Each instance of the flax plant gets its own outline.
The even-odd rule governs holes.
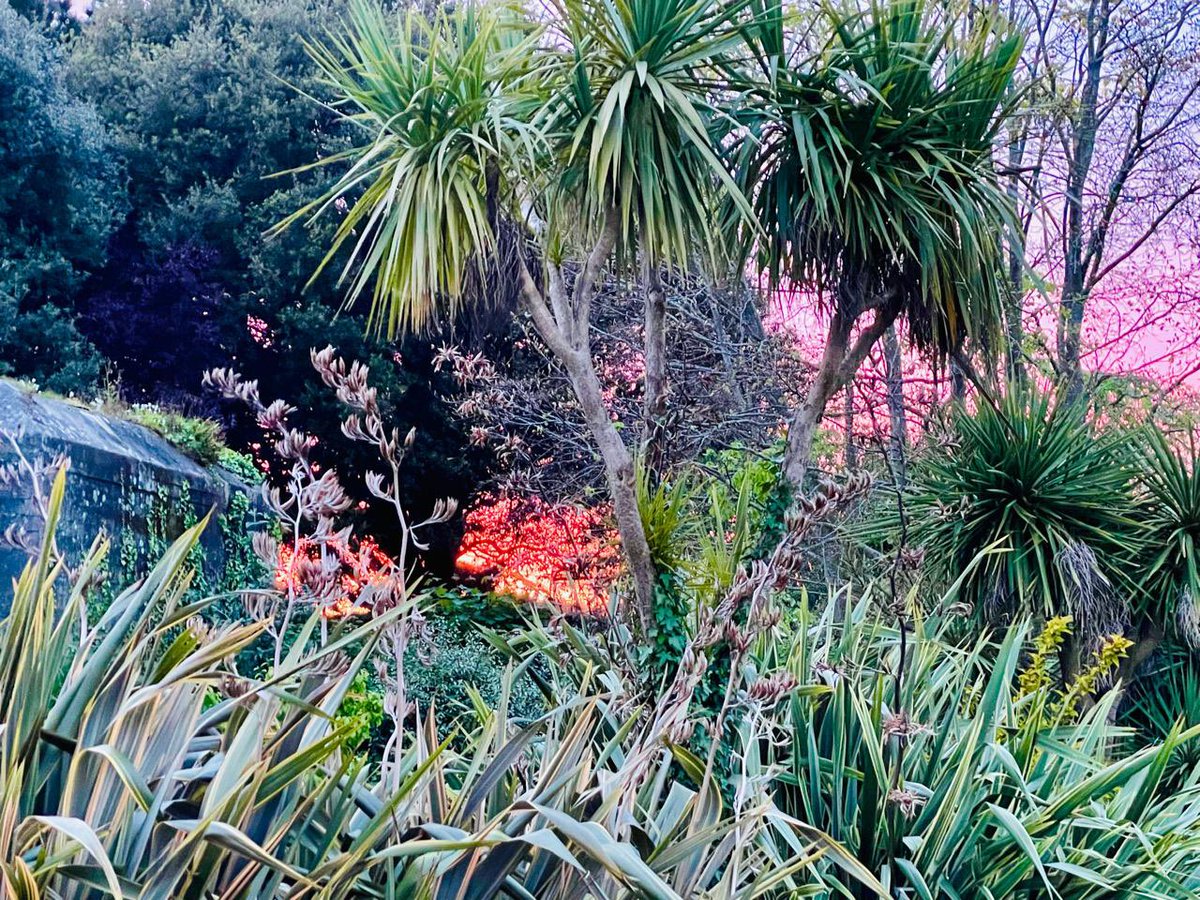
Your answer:
[[[717,797],[677,782],[677,766],[701,778],[704,763],[664,739],[663,719],[643,717],[640,698],[600,671],[574,670],[568,692],[549,691],[546,714],[517,722],[508,711],[512,685],[528,662],[508,671],[495,709],[473,694],[474,725],[460,735],[459,749],[439,740],[432,713],[410,725],[402,749],[386,774],[344,750],[354,723],[334,724],[356,673],[413,603],[411,596],[360,624],[342,619],[322,645],[313,640],[322,616],[314,609],[270,675],[260,679],[237,671],[236,654],[266,631],[266,620],[214,629],[202,620],[213,598],[187,602],[192,577],[186,563],[206,521],[184,533],[143,580],[126,589],[81,637],[78,623],[105,549],[101,541],[71,573],[53,546],[67,479],[61,470],[46,497],[46,534],[15,587],[10,614],[0,622],[0,882],[6,897],[268,898],[533,897],[747,898],[803,886],[810,868],[827,855],[846,856],[820,832],[777,814],[762,789],[727,811]],[[357,380],[329,359],[321,359],[331,378]],[[757,689],[755,702],[767,709],[782,692]]]
[[[912,622],[900,716],[890,697],[901,644],[898,630],[881,617],[870,589],[856,596],[841,593],[827,607],[802,610],[794,625],[789,666],[799,685],[787,708],[788,739],[760,753],[757,769],[779,764],[777,803],[785,812],[824,830],[885,886],[889,896],[899,898],[1053,896],[1068,898],[1190,897],[1200,885],[1200,841],[1189,836],[1200,812],[1200,772],[1166,783],[1169,761],[1200,738],[1200,728],[1171,728],[1162,742],[1126,753],[1125,731],[1111,723],[1119,692],[1101,692],[1089,709],[1064,714],[1062,693],[1047,679],[1016,680],[1029,631],[1022,623],[999,635],[984,634],[963,648],[948,639],[954,621],[917,615]],[[838,869],[819,870],[818,897],[850,896],[856,890]],[[901,765],[899,788],[893,787],[892,766]],[[1096,665],[1111,669],[1111,652]]]

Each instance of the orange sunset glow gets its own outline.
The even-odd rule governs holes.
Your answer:
[[[465,515],[466,529],[457,560],[457,570],[464,576],[480,579],[496,592],[529,601],[554,603],[564,610],[604,616],[609,608],[608,590],[619,574],[620,557],[607,523],[605,510],[504,495],[483,498]]]

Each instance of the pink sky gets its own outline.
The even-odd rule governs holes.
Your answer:
[[[1084,326],[1085,367],[1088,371],[1143,378],[1166,389],[1173,401],[1191,405],[1200,397],[1200,251],[1193,247],[1159,245],[1143,249],[1107,276],[1089,300]],[[793,332],[805,357],[817,364],[823,348],[828,320],[811,294],[798,292],[778,296],[768,316],[768,324]],[[921,434],[923,418],[935,402],[949,396],[948,376],[936,373],[906,346],[904,366],[906,403],[911,437]],[[884,391],[882,346],[877,346],[856,381],[857,428],[865,435],[887,433],[888,420]],[[1047,295],[1032,293],[1027,297],[1024,321],[1034,357],[1042,359],[1053,353],[1056,341],[1057,296],[1051,283]],[[840,431],[843,400],[837,396],[830,405],[825,427]]]

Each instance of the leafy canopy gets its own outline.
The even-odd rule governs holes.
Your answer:
[[[816,47],[784,30],[793,18],[769,0],[747,33],[753,51],[754,75],[744,84],[750,98],[737,107],[738,130],[731,134],[739,184],[750,198],[761,233],[746,232],[744,243],[776,284],[786,277],[821,291],[835,290],[841,304],[884,298],[907,315],[913,337],[919,344],[945,350],[956,347],[964,336],[982,339],[1001,318],[1000,235],[1014,217],[1010,200],[999,183],[992,159],[993,141],[1007,111],[1008,94],[1023,40],[997,17],[975,9],[969,18],[923,0],[871,4],[866,10],[826,7],[812,33],[830,35]]]
[[[714,189],[737,194],[711,136],[714,64],[738,44],[737,6],[715,0],[634,0],[624,3],[566,0],[546,7],[547,27],[500,6],[467,4],[427,19],[411,11],[389,15],[367,0],[356,0],[345,32],[309,47],[340,112],[365,136],[365,143],[316,163],[348,166],[326,194],[282,222],[279,228],[320,215],[342,202],[349,203],[323,267],[345,246],[350,252],[340,278],[349,285],[348,302],[370,295],[372,327],[387,334],[426,328],[461,302],[467,270],[494,250],[500,221],[521,222],[551,256],[562,257],[584,248],[616,220],[622,246],[637,245],[648,260],[687,264],[697,242],[710,241]]]

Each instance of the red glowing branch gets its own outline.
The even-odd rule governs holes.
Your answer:
[[[620,560],[605,510],[561,504],[550,504],[537,499],[506,495],[484,497],[465,516],[466,529],[456,566],[461,573],[486,580],[494,591],[525,600],[554,603],[563,609],[601,615],[608,610],[608,590],[619,574]]]

